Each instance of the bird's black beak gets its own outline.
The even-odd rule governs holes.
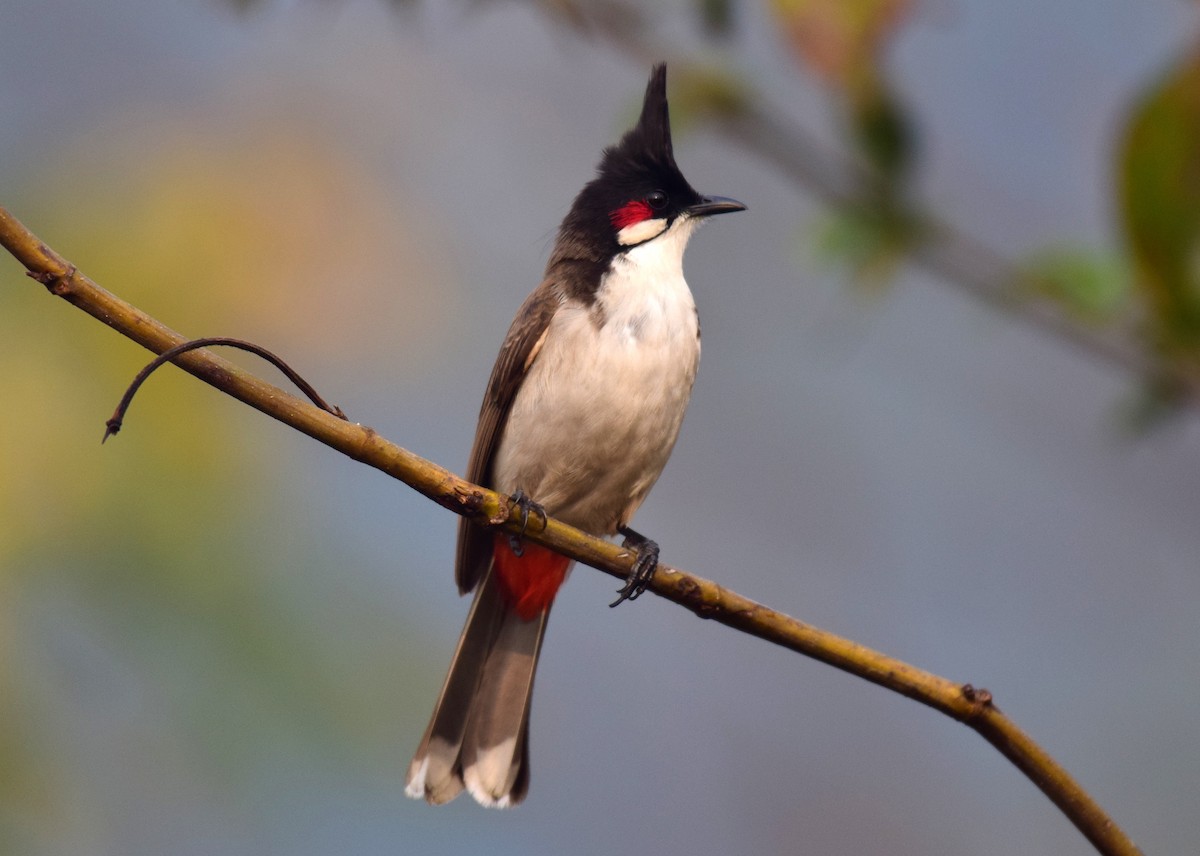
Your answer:
[[[746,210],[746,206],[740,202],[731,198],[716,196],[701,197],[701,201],[687,208],[687,212],[691,217],[701,218],[719,214]]]

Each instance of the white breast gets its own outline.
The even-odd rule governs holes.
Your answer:
[[[611,271],[603,278],[594,306],[567,305],[556,314],[533,366],[516,396],[494,460],[495,488],[510,493],[521,488],[551,514],[596,534],[612,534],[619,525],[627,523],[660,474],[676,440],[692,388],[700,354],[699,330],[694,301],[682,274],[682,252],[696,222],[680,217],[663,235],[618,256]]]

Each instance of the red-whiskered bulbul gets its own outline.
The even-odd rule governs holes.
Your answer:
[[[708,216],[745,209],[735,200],[700,195],[690,186],[674,162],[669,124],[664,64],[651,72],[639,121],[616,145],[605,150],[595,178],[579,193],[561,226],[544,278],[519,310],[502,346],[486,390],[466,478],[513,497],[527,514],[547,514],[594,535],[625,535],[625,545],[638,551],[638,561],[617,602],[640,595],[657,565],[658,546],[627,526],[659,476],[674,446],[690,396],[700,356],[700,332],[694,300],[682,274],[682,255],[693,230]],[[434,804],[446,803],[465,788],[484,806],[505,807],[519,804],[529,788],[528,719],[534,675],[550,607],[572,561],[544,547],[461,521],[458,534],[456,577],[460,592],[477,591],[433,716],[409,769],[406,793]]]

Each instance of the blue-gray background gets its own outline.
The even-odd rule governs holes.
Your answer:
[[[0,850],[24,854],[607,854],[611,853],[1084,854],[1091,848],[1034,787],[973,733],[907,700],[696,618],[652,597],[610,612],[611,578],[578,568],[556,606],[533,707],[533,793],[517,812],[485,812],[464,799],[439,810],[403,798],[402,776],[437,691],[465,610],[451,583],[454,519],[410,491],[168,370],[149,382],[119,439],[99,447],[103,420],[146,354],[43,292],[0,258]],[[1200,838],[1200,502],[1200,424],[1191,413],[1139,440],[1119,428],[1132,381],[908,268],[883,295],[856,294],[812,257],[813,234],[827,214],[764,167],[700,131],[678,131],[676,156],[697,188],[746,200],[751,211],[711,224],[694,241],[685,265],[703,318],[705,359],[676,455],[636,523],[663,544],[664,560],[935,672],[985,687],[1152,853],[1194,853]],[[421,3],[399,15],[378,0],[326,4],[265,1],[244,14],[220,0],[3,0],[0,4],[0,201],[104,285],[189,335],[243,335],[286,355],[352,417],[432,460],[462,469],[486,373],[514,309],[539,276],[558,219],[636,108],[647,70],[603,46],[579,41],[522,4]],[[895,44],[890,63],[923,131],[921,195],[960,226],[1016,258],[1055,241],[1113,246],[1112,143],[1130,102],[1195,34],[1195,12],[1182,3],[923,3]],[[794,120],[829,133],[828,101],[798,70],[766,12],[748,4],[727,55]],[[694,39],[682,22],[665,28],[680,47]]]

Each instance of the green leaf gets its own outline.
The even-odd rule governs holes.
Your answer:
[[[826,264],[846,268],[856,284],[872,289],[880,289],[887,285],[920,231],[914,221],[901,215],[890,215],[880,208],[864,208],[858,207],[837,212],[817,230],[814,251],[818,260]]]
[[[901,184],[910,170],[915,155],[916,139],[911,121],[903,105],[881,76],[862,79],[852,93],[851,122],[855,143],[875,171],[887,196],[895,197],[899,192]]]
[[[1064,245],[1044,249],[1028,260],[1024,267],[1024,292],[1052,299],[1082,320],[1098,323],[1113,319],[1125,304],[1128,298],[1130,276],[1123,259],[1115,254]]]
[[[751,98],[743,81],[728,70],[716,66],[691,63],[675,63],[670,70],[670,100],[672,123],[674,127],[683,128],[704,120],[726,119],[744,112]]]
[[[1123,228],[1135,264],[1136,284],[1150,314],[1161,346],[1166,352],[1193,351],[1200,345],[1200,54],[1194,52],[1172,67],[1135,105],[1126,129],[1119,161],[1120,207]]]
[[[697,8],[703,29],[706,35],[712,38],[724,38],[732,34],[734,23],[734,13],[732,0],[697,0]]]

